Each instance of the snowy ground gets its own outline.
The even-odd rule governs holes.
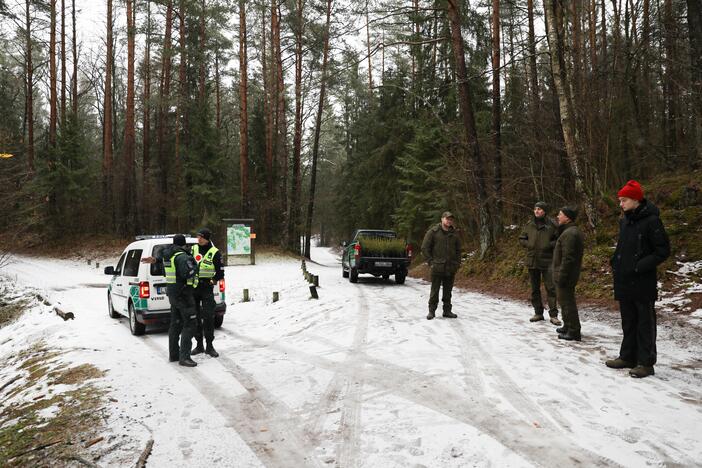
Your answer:
[[[90,447],[100,467],[133,464],[149,438],[155,441],[148,466],[387,467],[540,466],[594,466],[699,465],[702,458],[702,366],[700,337],[679,339],[698,332],[677,322],[659,327],[659,360],[654,377],[638,380],[604,366],[604,359],[617,356],[620,338],[616,320],[588,321],[607,312],[583,313],[583,342],[560,342],[548,322],[529,323],[530,309],[522,304],[456,290],[453,303],[458,320],[425,320],[428,283],[411,278],[402,286],[363,275],[357,285],[342,278],[338,260],[326,249],[316,249],[307,269],[320,276],[319,300],[311,300],[298,262],[282,257],[258,257],[256,266],[227,267],[228,311],[215,342],[221,358],[197,355],[198,368],[190,369],[167,362],[167,334],[155,329],[143,337],[131,336],[126,318],[109,319],[106,304],[106,276],[84,263],[21,257],[4,272],[19,284],[41,291],[53,303],[74,312],[77,319],[63,323],[47,306],[37,305],[19,321],[0,329],[0,358],[4,360],[40,338],[67,351],[65,359],[90,363],[108,372],[102,383],[112,395],[105,443]],[[241,303],[241,289],[249,288],[254,302]],[[272,291],[280,291],[281,302],[271,302]]]

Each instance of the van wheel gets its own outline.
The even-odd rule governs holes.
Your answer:
[[[344,278],[348,278],[349,276],[349,271],[347,270],[342,266],[342,277]]]
[[[222,315],[220,316],[215,316],[214,321],[214,328],[218,328],[217,329],[221,328],[223,321],[224,316]]]
[[[349,279],[351,283],[357,283],[358,279],[358,270],[355,268],[351,268],[350,271],[349,275]]]
[[[137,321],[136,316],[135,309],[133,304],[130,300],[128,307],[129,317],[130,330],[132,334],[136,336],[140,336],[144,334],[146,326],[143,324]]]
[[[115,311],[111,300],[111,294],[108,293],[107,302],[108,300],[108,313],[110,318],[117,318],[121,315]]]

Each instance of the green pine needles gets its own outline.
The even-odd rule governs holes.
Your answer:
[[[406,243],[404,239],[394,238],[368,237],[363,236],[359,237],[358,241],[361,246],[361,251],[363,256],[394,257],[404,257],[406,250]]]

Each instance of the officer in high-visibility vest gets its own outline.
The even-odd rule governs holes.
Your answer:
[[[215,301],[213,287],[220,280],[224,278],[224,271],[221,252],[211,243],[212,232],[206,228],[201,228],[197,234],[197,243],[192,248],[192,254],[199,266],[195,284],[194,296],[197,314],[195,337],[198,345],[191,351],[193,355],[204,352],[212,357],[219,357],[218,353],[213,346],[214,334]],[[203,349],[203,335],[207,345]]]
[[[170,303],[169,352],[169,360],[173,362],[178,361],[181,366],[194,367],[198,364],[191,359],[192,338],[196,329],[196,309],[193,295],[197,272],[197,264],[192,256],[185,250],[186,240],[184,235],[178,234],[173,237],[173,246],[165,247],[157,257],[147,257],[141,260],[145,263],[163,263],[167,284],[167,293]]]

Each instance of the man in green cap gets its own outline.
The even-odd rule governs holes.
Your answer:
[[[556,291],[552,275],[552,262],[553,252],[558,236],[557,226],[547,215],[548,206],[545,202],[539,201],[534,206],[534,216],[525,226],[519,238],[520,244],[527,250],[526,261],[530,279],[531,289],[531,302],[535,313],[530,319],[531,323],[544,320],[544,307],[542,299],[541,288],[542,278],[547,295],[547,301],[549,309],[550,321],[553,325],[560,326],[561,322],[558,318]]]
[[[421,250],[424,257],[431,269],[431,289],[428,307],[429,311],[427,317],[428,321],[435,318],[435,312],[438,306],[439,298],[439,289],[443,288],[442,300],[443,304],[443,318],[457,318],[456,314],[452,312],[451,297],[455,274],[460,266],[461,258],[461,242],[453,225],[454,217],[451,212],[447,211],[441,215],[441,222],[431,227],[424,236]]]

